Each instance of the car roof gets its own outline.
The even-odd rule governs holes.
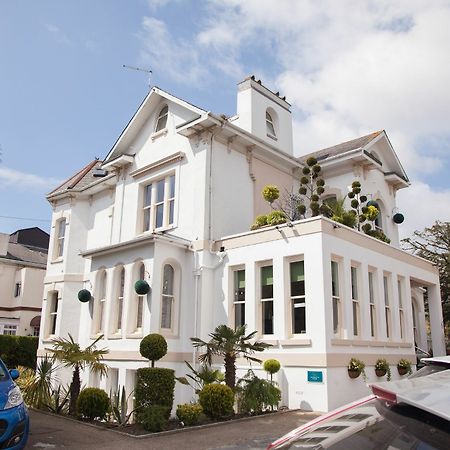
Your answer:
[[[448,365],[450,368],[450,356],[435,356],[437,357],[432,357],[422,358],[421,361],[422,362],[427,365],[432,364],[444,365]]]
[[[450,371],[442,371],[418,378],[376,383],[370,385],[376,397],[383,398],[383,392],[387,395],[395,395],[396,403],[410,405],[438,416],[446,420],[450,421]]]

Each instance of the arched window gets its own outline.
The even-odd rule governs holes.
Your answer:
[[[165,264],[163,271],[162,296],[161,313],[161,329],[173,329],[174,309],[174,273],[175,275],[174,268],[169,264]]]
[[[268,135],[274,137],[276,137],[274,122],[272,115],[267,111],[266,112],[266,130]]]
[[[119,270],[118,276],[116,280],[116,303],[115,307],[116,313],[116,320],[114,332],[117,333],[121,333],[122,329],[122,322],[123,308],[124,296],[125,274],[125,270],[123,266]]]
[[[155,132],[161,131],[165,128],[166,128],[167,123],[168,111],[168,107],[166,104],[161,110],[158,116],[156,123]]]
[[[97,302],[96,307],[97,305],[97,312],[95,317],[96,323],[96,328],[95,332],[99,334],[104,333],[105,306],[106,304],[106,290],[107,274],[105,270],[102,270],[98,277]]]
[[[136,312],[136,318],[135,331],[138,332],[142,330],[143,318],[144,296],[142,295],[138,295],[137,297]],[[139,267],[139,269],[138,276],[140,280],[144,280],[145,278],[145,267],[143,263],[141,263]]]

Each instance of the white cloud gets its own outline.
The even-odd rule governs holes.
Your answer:
[[[399,226],[400,238],[410,237],[415,230],[422,230],[426,227],[430,227],[437,220],[446,221],[450,221],[450,189],[440,191],[433,189],[427,184],[422,182],[416,181],[408,189],[400,190],[397,195],[397,203],[401,212],[405,215],[405,222]]]
[[[45,27],[49,33],[51,33],[57,42],[68,45],[72,44],[72,42],[69,38],[66,33],[57,26],[53,24],[45,24]]]
[[[37,175],[19,171],[5,167],[0,167],[0,188],[8,188],[12,187],[20,189],[37,189],[41,190],[50,189],[61,184],[61,181],[54,178],[42,177]]]
[[[177,39],[170,34],[165,23],[153,17],[144,17],[139,35],[143,45],[140,57],[142,63],[150,66],[153,70],[157,67],[161,73],[170,78],[182,83],[198,83],[207,78],[207,71],[204,64],[200,62],[200,54],[197,48],[193,45],[182,39]]]

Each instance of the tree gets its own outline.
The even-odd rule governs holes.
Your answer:
[[[103,356],[108,353],[108,349],[97,349],[95,344],[104,336],[100,336],[85,349],[81,349],[79,344],[74,341],[73,337],[69,333],[69,339],[59,338],[52,340],[53,348],[48,350],[53,354],[54,359],[61,362],[63,366],[73,368],[72,380],[70,386],[70,393],[69,414],[76,415],[76,405],[78,397],[80,393],[81,384],[80,379],[80,370],[88,368],[95,373],[100,373],[101,376],[106,374],[107,366],[103,361]]]
[[[415,231],[411,237],[402,240],[404,249],[410,251],[414,254],[432,261],[438,267],[440,279],[440,287],[443,310],[444,320],[448,327],[450,323],[450,222],[446,222],[436,221],[434,225],[421,231]]]
[[[198,338],[191,338],[194,348],[206,347],[206,352],[199,357],[200,362],[211,365],[213,356],[217,355],[224,358],[225,374],[225,383],[234,390],[236,381],[236,360],[239,355],[250,361],[261,363],[261,360],[250,356],[256,352],[261,352],[272,345],[260,341],[250,342],[256,334],[256,331],[246,335],[246,326],[240,326],[235,330],[225,325],[218,325],[214,332],[209,334],[211,338],[210,341],[206,342]]]

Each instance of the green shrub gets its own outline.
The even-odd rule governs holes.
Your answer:
[[[276,373],[280,370],[281,366],[279,361],[275,359],[269,359],[265,361],[263,365],[264,370],[270,374],[272,374]]]
[[[197,424],[200,417],[204,409],[199,404],[195,403],[196,404],[181,404],[177,406],[176,414],[179,420],[185,424],[189,426]]]
[[[141,423],[146,431],[155,432],[159,432],[164,430],[167,423],[170,414],[170,410],[167,406],[153,405],[144,408],[141,414]]]
[[[220,418],[233,414],[234,394],[231,388],[225,385],[217,384],[210,384],[205,386],[199,394],[199,400],[205,414],[212,418]]]
[[[149,334],[143,338],[140,344],[140,352],[143,357],[149,359],[152,363],[152,368],[154,365],[154,361],[158,360],[164,356],[167,352],[167,343],[165,339],[161,334],[153,333]]]
[[[275,225],[285,223],[287,219],[285,214],[282,211],[274,210],[267,215],[267,221],[269,225]]]
[[[104,390],[97,388],[86,388],[81,391],[79,396],[77,400],[77,410],[80,415],[91,420],[98,418],[103,419],[109,410],[110,402],[108,394]]]
[[[38,342],[38,337],[4,335],[0,335],[0,357],[9,368],[13,368],[19,366],[23,366],[35,369],[36,365]]]
[[[273,185],[267,185],[263,188],[262,195],[263,197],[267,202],[272,203],[279,198],[280,194],[279,188],[277,186]]]
[[[145,408],[149,406],[165,406],[168,410],[168,418],[173,405],[175,382],[175,373],[173,369],[159,368],[141,368],[137,370],[137,378],[135,392],[136,409],[138,407],[137,416],[138,421],[143,421],[141,408]]]
[[[263,226],[267,225],[267,215],[258,215],[255,219],[255,221],[253,225],[252,226],[252,230],[257,229]]]
[[[259,414],[269,407],[273,410],[273,406],[277,406],[281,399],[281,393],[280,389],[267,380],[261,379],[254,375],[254,373],[250,370],[245,377],[240,380],[238,384],[239,396],[239,411],[247,413],[254,413]]]

